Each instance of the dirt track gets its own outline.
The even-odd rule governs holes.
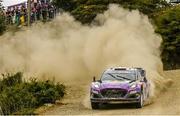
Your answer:
[[[137,109],[132,105],[110,105],[102,107],[102,109],[98,110],[94,110],[94,111],[88,108],[84,107],[83,102],[83,100],[86,95],[87,91],[87,87],[89,83],[83,83],[76,85],[78,84],[73,84],[68,86],[67,95],[66,95],[64,100],[63,100],[61,105],[56,105],[55,107],[51,108],[44,113],[44,114],[48,114],[55,115],[53,114],[60,115],[95,115],[104,114],[109,115],[116,114],[124,115],[124,114],[128,115],[137,114],[142,114],[149,115],[147,114],[156,115],[160,115],[158,114],[165,115],[172,115],[176,114],[177,115],[179,114],[180,116],[180,107],[179,109],[180,103],[180,70],[176,70],[178,71],[169,71],[165,72],[165,73],[167,77],[172,79],[173,80],[173,84],[157,98],[155,99],[154,103],[151,104],[146,106],[141,109]]]

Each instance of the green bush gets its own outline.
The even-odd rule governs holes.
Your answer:
[[[86,5],[88,6],[84,5],[80,5],[80,6],[71,12],[71,13],[76,19],[81,21],[81,23],[86,24],[90,24],[91,22],[92,21],[93,21],[97,14],[98,13],[102,13],[108,8],[104,5],[97,5],[99,6],[95,5]]]
[[[36,79],[32,79],[28,82],[22,81],[23,74],[20,72],[19,72],[15,74],[9,74],[3,75],[3,79],[0,80],[0,85],[1,89],[0,94],[0,106],[2,110],[3,114],[33,114],[34,109],[43,105],[46,103],[55,103],[56,100],[59,100],[64,96],[65,92],[65,86],[59,83],[55,84],[51,81],[47,80],[48,81],[37,81]],[[29,110],[29,112],[24,112],[27,110]]]
[[[0,35],[4,32],[6,28],[5,21],[5,17],[3,11],[4,9],[2,5],[2,0],[0,0]]]
[[[70,11],[74,9],[76,5],[74,1],[75,0],[53,0],[53,4],[54,4],[59,7],[67,11]]]
[[[180,4],[179,6],[168,8],[156,14],[155,21],[156,27],[156,32],[160,34],[163,38],[163,42],[161,47],[162,49],[162,59],[164,63],[164,68],[167,69],[173,69],[180,68],[180,33]]]
[[[6,25],[5,25],[5,19],[3,15],[1,15],[1,13],[0,13],[0,36],[5,31],[6,28]],[[1,12],[1,11],[0,11]]]

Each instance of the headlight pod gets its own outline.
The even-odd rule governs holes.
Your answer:
[[[97,82],[93,82],[91,86],[91,93],[95,94],[99,94],[100,85],[101,84]]]
[[[136,94],[138,92],[135,90],[133,90],[128,93],[130,94]]]
[[[99,88],[99,85],[97,84],[94,85],[95,88]]]
[[[98,89],[100,87],[100,83],[96,82],[92,84],[92,87]]]
[[[132,83],[130,86],[131,89],[135,89],[136,87],[136,83]]]
[[[136,88],[136,84],[135,84],[131,85],[132,90],[134,88]]]
[[[96,90],[92,90],[92,93],[97,94],[98,94],[100,93]]]

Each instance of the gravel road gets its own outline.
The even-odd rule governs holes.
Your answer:
[[[67,94],[63,100],[62,100],[60,105],[56,105],[55,107],[51,108],[42,114],[49,115],[150,115],[175,115],[180,115],[180,70],[175,70],[177,71],[169,71],[165,72],[165,73],[167,77],[172,79],[173,83],[167,90],[163,92],[157,97],[153,103],[145,106],[141,109],[136,109],[134,105],[130,105],[126,104],[122,105],[118,104],[113,105],[101,106],[103,107],[99,110],[93,110],[87,107],[85,107],[84,103],[88,104],[87,100],[85,103],[84,100],[85,96],[87,96],[88,87],[90,82],[89,80],[89,83],[85,82],[76,83],[67,85]]]

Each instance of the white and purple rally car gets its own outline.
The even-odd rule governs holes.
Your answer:
[[[99,108],[99,104],[106,103],[135,103],[137,107],[138,108],[142,108],[145,100],[149,97],[149,92],[150,84],[146,77],[146,73],[144,69],[140,68],[131,68],[118,67],[114,68],[110,68],[104,71],[104,72],[102,75],[101,79],[96,81],[95,78],[95,76],[91,85],[90,96],[90,98],[92,109],[97,109]]]

